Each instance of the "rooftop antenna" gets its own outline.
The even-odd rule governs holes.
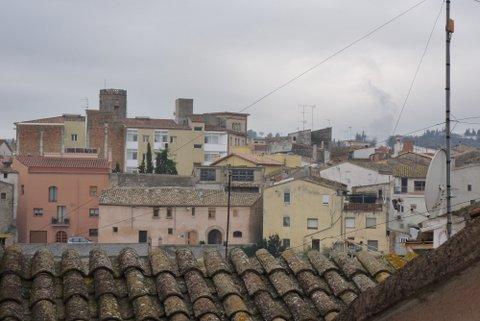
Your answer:
[[[82,100],[85,104],[85,109],[88,109],[89,107],[89,99],[88,97],[84,97]]]
[[[328,127],[331,127],[331,120],[330,119],[326,119],[327,122],[328,120]]]
[[[107,89],[107,80],[108,79],[104,78],[104,89]]]
[[[313,132],[314,126],[314,110],[316,107],[316,105],[312,104],[314,105],[310,105],[311,111],[311,129]]]
[[[302,108],[302,111],[299,112],[302,114],[302,118],[301,122],[302,124],[302,128],[303,132],[305,130],[305,126],[307,121],[306,122],[305,115],[306,113],[305,108],[309,106],[308,105],[302,104],[300,104],[299,107]]]

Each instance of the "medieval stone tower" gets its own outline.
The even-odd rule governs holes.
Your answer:
[[[100,111],[107,111],[114,112],[118,118],[122,119],[127,117],[127,91],[122,89],[101,89],[99,96],[99,107]]]

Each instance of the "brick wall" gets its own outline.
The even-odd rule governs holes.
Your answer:
[[[112,168],[114,168],[117,161],[119,163],[121,168],[124,168],[124,160],[125,152],[124,148],[125,144],[125,129],[121,119],[118,118],[113,112],[92,110],[87,110],[87,130],[88,134],[89,148],[94,148],[98,150],[99,157],[105,157],[105,124],[107,125],[108,131],[108,143],[107,156],[110,151],[112,155]]]
[[[40,143],[41,133],[43,130],[43,153],[59,153],[61,152],[63,136],[63,126],[53,126],[31,125],[21,125],[17,126],[19,145],[19,155],[24,155],[28,154],[35,155],[40,155]]]

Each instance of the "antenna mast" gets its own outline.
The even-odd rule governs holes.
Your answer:
[[[446,25],[445,29],[446,35],[446,84],[445,88],[446,108],[446,124],[445,128],[446,148],[446,190],[447,194],[446,198],[447,216],[447,235],[449,239],[452,233],[452,223],[451,194],[451,143],[450,139],[451,134],[450,123],[450,48],[451,36],[454,31],[454,21],[450,17],[450,0],[446,0]]]

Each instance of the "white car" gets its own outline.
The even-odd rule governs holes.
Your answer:
[[[93,242],[84,237],[80,236],[73,236],[68,239],[68,243],[78,244],[81,243],[91,243]]]

